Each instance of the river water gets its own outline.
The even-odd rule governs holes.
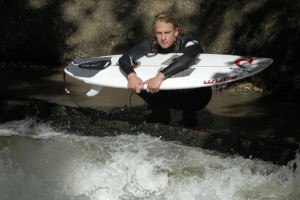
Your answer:
[[[40,123],[33,119],[20,120],[0,124],[0,200],[41,200],[51,200],[55,199],[78,200],[97,199],[106,200],[121,199],[125,200],[140,199],[180,199],[189,200],[196,199],[213,200],[272,199],[296,200],[300,199],[300,167],[300,154],[285,166],[276,165],[260,160],[243,158],[238,156],[228,155],[193,147],[184,146],[174,142],[165,142],[159,138],[155,138],[143,133],[136,135],[123,134],[113,137],[97,137],[79,136],[69,132],[57,132],[50,126],[44,123]]]

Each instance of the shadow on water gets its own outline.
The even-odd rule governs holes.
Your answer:
[[[26,95],[30,96],[34,94],[40,95],[53,94],[61,94],[63,87],[60,80],[48,80],[54,75],[63,67],[62,59],[63,54],[72,50],[66,43],[66,38],[76,30],[75,25],[67,22],[62,18],[62,6],[66,1],[21,1],[15,0],[9,1],[3,0],[0,5],[0,27],[6,27],[1,30],[0,51],[1,87],[11,91],[12,95]]]

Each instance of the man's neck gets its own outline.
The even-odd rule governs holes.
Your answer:
[[[175,42],[173,45],[168,48],[161,48],[159,45],[158,52],[159,53],[175,53]]]

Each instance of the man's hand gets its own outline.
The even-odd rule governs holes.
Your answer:
[[[140,93],[142,88],[144,87],[144,83],[143,82],[136,74],[137,73],[130,73],[128,76],[128,89],[130,89],[137,93]]]
[[[165,77],[163,73],[158,73],[156,76],[144,82],[144,84],[147,84],[147,92],[154,93],[155,93],[159,92],[160,88],[161,85]]]

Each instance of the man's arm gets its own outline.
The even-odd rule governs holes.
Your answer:
[[[181,52],[184,54],[178,58],[172,63],[167,67],[160,72],[163,73],[165,77],[165,79],[182,71],[192,66],[195,62],[199,55],[204,52],[201,45],[199,41],[195,39],[192,35],[187,35],[182,38],[183,42],[181,48]]]
[[[134,68],[134,61],[138,60],[138,59],[147,54],[150,52],[150,38],[147,38],[138,44],[133,47],[119,59],[119,64],[121,69],[125,74],[127,76],[131,73],[135,73]]]
[[[134,70],[135,61],[137,60],[148,53],[149,53],[150,49],[150,38],[144,40],[140,43],[133,47],[119,59],[119,63],[120,67],[123,72],[127,77],[128,81],[128,89],[130,89],[136,92],[137,93],[139,93],[144,86],[143,80],[140,79],[137,75]]]

